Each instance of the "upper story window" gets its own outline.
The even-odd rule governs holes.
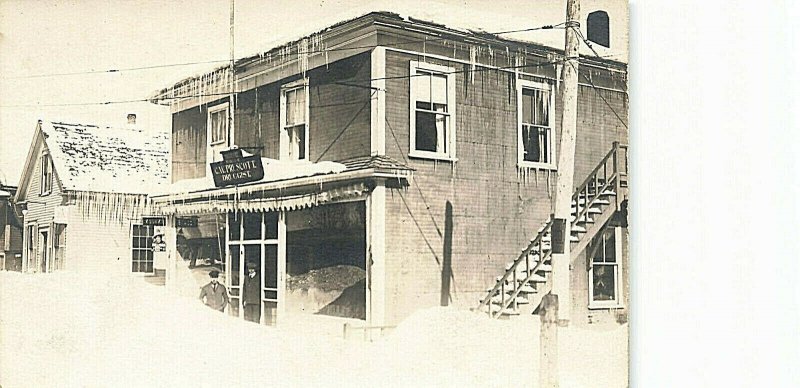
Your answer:
[[[520,166],[555,169],[553,141],[554,131],[553,93],[550,84],[522,80],[518,80],[518,162]]]
[[[228,136],[228,104],[220,104],[209,109],[209,116],[208,120],[209,130],[209,144],[212,145],[227,144]]]
[[[309,160],[309,132],[308,117],[309,113],[308,94],[308,84],[307,80],[302,80],[297,82],[291,83],[283,86],[281,90],[281,110],[280,114],[281,118],[281,159],[290,160]]]
[[[594,239],[588,251],[589,259],[589,308],[616,308],[622,306],[621,291],[621,245],[621,227],[609,227]]]
[[[455,77],[453,73],[454,69],[448,67],[412,61],[410,65],[410,94],[411,98],[410,139],[410,156],[439,159],[455,159]]]
[[[51,156],[46,153],[41,156],[41,166],[40,189],[40,195],[44,195],[48,194],[52,191],[53,179],[53,174]]]

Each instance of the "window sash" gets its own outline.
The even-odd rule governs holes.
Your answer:
[[[451,118],[454,110],[452,104],[454,100],[452,85],[453,80],[448,67],[411,62],[411,108],[412,112],[411,123],[414,129],[411,135],[411,147],[410,152],[413,156],[439,158],[443,157],[447,158],[454,157],[452,146],[454,141],[453,122]]]
[[[227,108],[226,108],[210,113],[211,117],[211,137],[212,135],[211,144],[216,144],[225,143],[227,139],[228,115]]]

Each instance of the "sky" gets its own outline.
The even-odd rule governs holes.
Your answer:
[[[18,182],[37,119],[113,126],[124,124],[128,113],[137,113],[137,123],[144,129],[170,129],[169,109],[144,102],[101,104],[95,103],[144,100],[154,92],[188,76],[196,75],[225,63],[207,63],[211,61],[226,61],[229,57],[229,0],[139,0],[135,1],[83,0],[64,0],[18,1],[0,0],[0,182],[14,185]],[[237,58],[256,54],[341,21],[379,10],[387,10],[456,27],[479,29],[492,32],[527,28],[564,21],[566,0],[541,0],[530,2],[515,0],[442,0],[426,3],[352,0],[270,0],[235,0],[235,54]],[[583,14],[599,8],[607,9],[612,20],[612,49],[600,53],[622,61],[627,59],[627,9],[624,0],[582,0]],[[536,41],[558,47],[563,47],[563,29],[515,34],[509,37]],[[204,62],[193,65],[160,66]],[[157,66],[149,69],[124,70]],[[64,74],[97,72],[92,74]]]

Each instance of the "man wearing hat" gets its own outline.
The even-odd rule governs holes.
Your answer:
[[[227,291],[224,285],[218,283],[219,272],[216,270],[212,270],[209,274],[211,279],[209,283],[201,288],[200,300],[205,302],[204,303],[208,306],[218,311],[223,312],[229,301],[228,298]]]
[[[244,279],[242,292],[243,294],[244,318],[249,321],[259,323],[260,321],[260,305],[261,301],[260,290],[260,277],[257,272],[257,264],[254,262],[247,262],[247,274]]]

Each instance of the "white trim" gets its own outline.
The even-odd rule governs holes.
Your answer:
[[[309,138],[310,136],[310,103],[309,80],[307,77],[302,79],[288,83],[282,85],[280,89],[279,129],[280,133],[279,139],[279,160],[290,160],[289,148],[291,145],[291,140],[289,134],[286,130],[286,92],[297,89],[303,88],[305,105],[304,132],[304,142],[305,158],[292,160],[310,160]]]
[[[517,166],[519,167],[558,170],[555,161],[557,156],[555,148],[554,139],[556,135],[555,128],[555,94],[553,84],[522,79],[517,78],[516,81],[517,105]],[[543,90],[549,92],[549,123],[550,135],[547,140],[548,141],[549,163],[524,161],[524,147],[522,141],[522,95],[523,89],[530,89]]]
[[[371,80],[372,96],[370,100],[371,108],[370,155],[386,155],[386,95],[386,49],[383,47],[377,47],[372,50],[370,59],[371,69]]]
[[[409,151],[408,156],[411,157],[449,161],[453,162],[457,161],[456,152],[456,120],[457,116],[456,107],[456,92],[455,87],[456,79],[453,68],[445,66],[417,61],[411,60],[409,64]],[[439,73],[446,77],[447,85],[446,97],[447,101],[447,112],[446,136],[445,140],[447,152],[435,152],[416,149],[416,116],[417,108],[416,106],[414,80],[418,70],[423,70],[435,73]]]
[[[207,108],[206,127],[206,176],[211,176],[210,163],[214,162],[214,148],[221,148],[226,149],[230,147],[232,143],[232,130],[229,125],[231,120],[229,120],[231,113],[229,109],[229,102],[223,102]],[[212,142],[213,133],[212,122],[212,115],[223,110],[228,110],[227,114],[227,118],[225,121],[226,135],[224,140],[215,142]]]
[[[375,187],[365,202],[365,208],[367,243],[367,253],[366,257],[368,278],[368,286],[366,292],[366,321],[369,326],[381,326],[386,325],[387,288],[386,281],[387,274],[386,237],[386,189],[384,180],[377,180]]]
[[[613,266],[614,270],[615,300],[606,301],[593,301],[593,257],[586,257],[589,261],[588,280],[588,293],[589,299],[588,308],[592,310],[603,309],[613,309],[625,307],[622,301],[622,286],[621,282],[622,262],[622,235],[620,226],[614,226],[615,259],[617,260]],[[604,237],[601,233],[600,238]]]
[[[396,48],[386,47],[387,51],[413,55],[421,57],[436,59],[446,61],[472,65],[472,63],[466,60],[440,55]],[[518,69],[511,69],[479,63],[475,63],[476,66],[487,68],[510,73],[516,73],[527,76],[541,78],[554,81],[560,76],[557,71],[556,77],[551,77],[540,74],[524,72]],[[628,90],[617,89],[601,86],[593,86],[587,83],[578,82],[580,86],[590,87],[627,94]],[[628,72],[585,63],[581,63],[580,66],[584,66],[591,67],[602,70],[611,71],[622,74],[628,74]]]

